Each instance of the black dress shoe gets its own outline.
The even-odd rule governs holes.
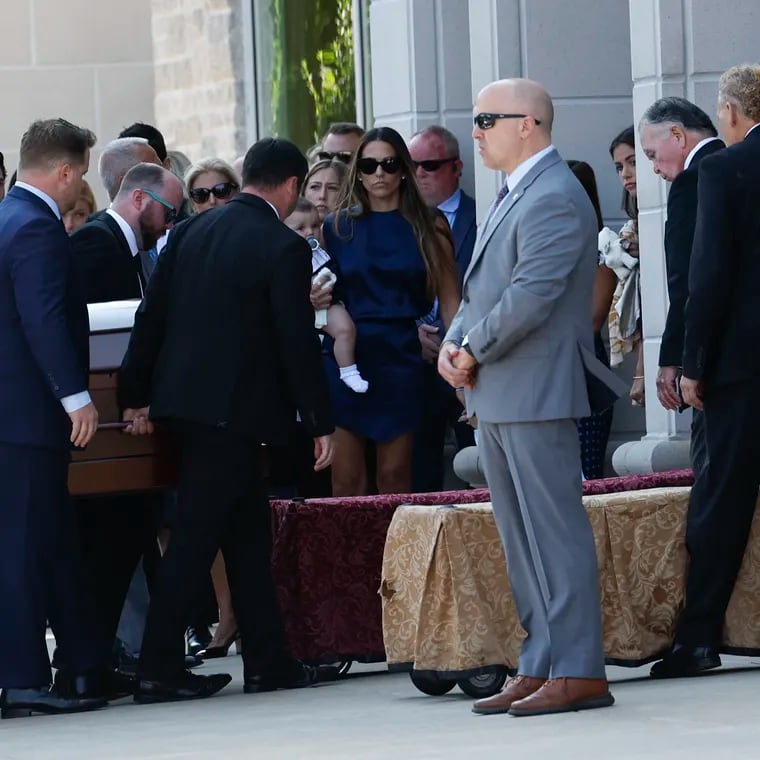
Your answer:
[[[276,669],[262,674],[248,675],[244,676],[244,693],[257,693],[271,691],[279,689],[289,689],[309,687],[320,681],[318,668],[303,663],[297,660],[292,660],[280,666]]]
[[[0,699],[0,715],[3,719],[32,715],[33,713],[54,714],[74,713],[98,709],[106,705],[106,700],[95,698],[82,698],[63,696],[57,691],[56,687],[45,686],[37,688],[5,688]]]
[[[205,676],[195,675],[186,671],[174,678],[165,680],[156,680],[140,679],[137,686],[134,697],[135,702],[144,704],[151,703],[188,700],[209,697],[216,693],[229,684],[232,679],[229,674],[216,674]]]
[[[58,693],[65,697],[80,698],[94,698],[112,701],[134,694],[137,682],[135,677],[120,672],[108,667],[102,667],[84,674],[74,675],[62,669],[56,673],[54,687]]]
[[[186,655],[196,655],[207,648],[213,638],[208,626],[191,626],[187,628],[185,636],[186,644]]]
[[[696,676],[708,670],[720,667],[721,661],[716,649],[712,647],[690,647],[677,645],[664,659],[654,664],[650,671],[650,677],[658,679]]]

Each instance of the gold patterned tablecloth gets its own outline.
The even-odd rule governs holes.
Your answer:
[[[389,666],[412,664],[415,669],[445,673],[471,671],[494,665],[516,666],[523,632],[518,620],[507,578],[504,556],[490,504],[447,507],[407,506],[397,509],[388,533],[384,556],[381,589],[384,639]],[[667,488],[583,497],[595,536],[603,614],[605,654],[609,661],[633,665],[653,659],[670,645],[683,599],[687,554],[684,543],[685,517],[690,488]],[[726,651],[760,651],[760,527],[756,518],[749,545],[725,620],[724,641]]]

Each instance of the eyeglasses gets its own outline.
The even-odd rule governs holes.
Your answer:
[[[481,113],[476,115],[473,120],[475,125],[482,130],[487,130],[493,128],[497,120],[504,119],[529,118],[533,118],[536,124],[539,125],[542,123],[538,118],[528,116],[527,114],[515,113],[506,114],[502,113]]]
[[[460,157],[456,156],[443,159],[417,161],[413,161],[414,166],[419,169],[420,167],[425,171],[430,173],[438,171],[443,166],[448,163],[458,161]]]
[[[221,200],[229,198],[238,188],[237,184],[233,182],[223,182],[209,188],[201,188],[203,187],[194,188],[188,191],[189,197],[196,203],[205,203],[209,200],[211,193],[216,198]]]
[[[148,189],[140,188],[140,191],[146,194],[154,200],[164,206],[166,210],[165,213],[165,224],[172,224],[177,221],[178,212],[173,205],[156,193]]]
[[[401,167],[401,161],[396,157],[390,157],[380,160],[368,157],[358,159],[356,163],[357,167],[362,174],[368,175],[375,174],[378,167],[381,167],[384,173],[391,174],[398,172]]]
[[[353,151],[347,151],[331,152],[327,151],[321,151],[317,154],[318,160],[334,160],[336,159],[346,164],[350,163],[353,157]]]

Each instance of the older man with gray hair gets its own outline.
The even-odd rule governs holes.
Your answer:
[[[760,313],[757,308],[757,283],[760,279],[760,121],[760,64],[736,66],[720,76],[718,102],[718,123],[729,147],[703,159],[699,168],[697,220],[689,274],[689,295],[685,315],[682,392],[685,403],[704,411],[707,452],[707,463],[696,475],[687,515],[686,540],[690,561],[686,584],[685,606],[679,618],[673,652],[652,668],[652,677],[672,677],[697,674],[720,665],[719,651],[725,614],[743,558],[755,510],[760,479],[760,437],[760,409],[756,390],[760,381],[760,355],[755,348],[760,340]]]
[[[114,200],[118,192],[124,177],[131,168],[139,163],[162,164],[158,156],[145,138],[137,137],[126,137],[116,139],[108,143],[104,148],[98,163],[98,171],[101,181],[105,188],[110,201]]]
[[[657,387],[658,399],[665,408],[674,411],[682,407],[678,391],[684,333],[684,311],[688,295],[688,275],[697,214],[697,185],[699,164],[703,158],[725,147],[708,115],[698,106],[681,97],[666,97],[658,100],[647,109],[639,123],[639,133],[643,151],[653,164],[654,171],[672,183],[668,197],[664,243],[668,281],[669,309],[661,341]],[[704,464],[705,456],[704,427],[701,411],[695,410],[693,414],[691,436],[691,459],[693,471],[698,472]]]

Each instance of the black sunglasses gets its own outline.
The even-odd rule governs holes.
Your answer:
[[[140,191],[145,193],[152,199],[165,207],[165,224],[174,224],[176,221],[178,216],[178,212],[172,204],[155,192],[145,188],[140,188]]]
[[[327,151],[320,151],[317,155],[319,160],[334,160],[336,159],[346,164],[350,163],[353,157],[353,151],[347,151],[331,152]]]
[[[368,175],[375,174],[379,166],[386,174],[395,174],[401,167],[401,163],[398,157],[389,157],[379,161],[373,158],[359,158],[356,163],[357,167],[362,174]]]
[[[218,199],[225,199],[230,197],[239,187],[235,182],[229,182],[220,183],[210,188],[194,188],[188,191],[190,198],[197,203],[203,203],[207,202],[212,194]]]
[[[511,113],[507,114],[501,113],[481,113],[476,115],[473,120],[475,125],[482,130],[487,130],[493,128],[497,120],[504,119],[529,118],[533,118],[537,126],[541,124],[541,120],[526,114],[516,113]]]
[[[457,161],[460,157],[456,156],[443,159],[418,161],[413,161],[415,168],[421,168],[425,171],[430,173],[438,171],[443,166],[448,163]]]

